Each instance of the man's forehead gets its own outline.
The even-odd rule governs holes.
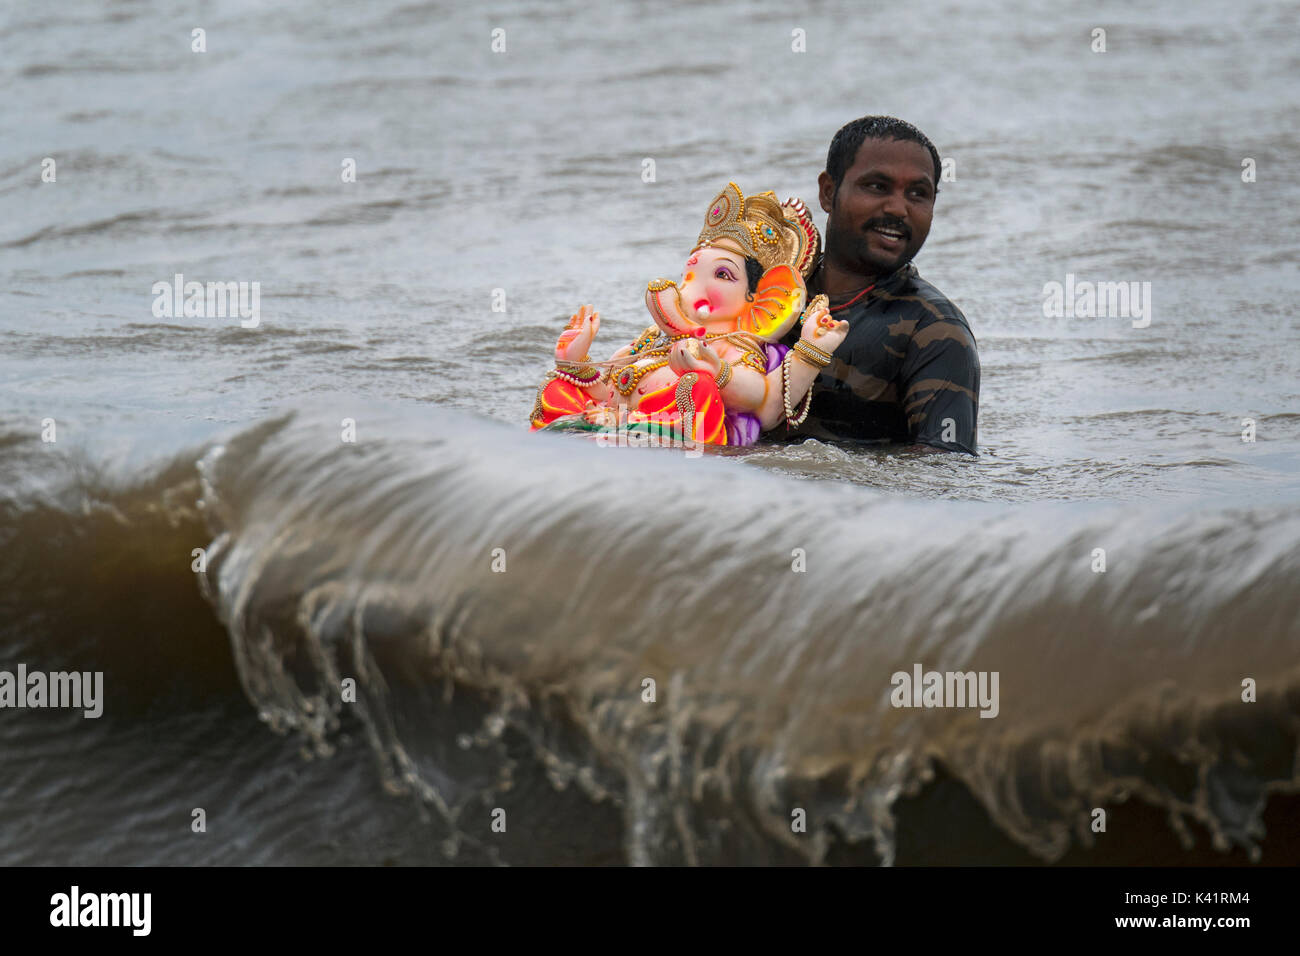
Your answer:
[[[933,180],[934,165],[932,156],[923,145],[909,140],[876,139],[868,138],[861,143],[850,171],[852,175],[859,175],[873,168],[884,170],[890,169],[914,171],[914,175]]]

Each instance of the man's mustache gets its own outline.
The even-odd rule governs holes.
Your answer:
[[[878,228],[890,228],[894,231],[900,232],[906,239],[910,239],[913,231],[902,221],[892,217],[878,217],[867,221],[863,227],[863,232]]]

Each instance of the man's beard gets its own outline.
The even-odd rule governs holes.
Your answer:
[[[871,249],[869,245],[869,238],[865,230],[839,227],[832,215],[827,223],[825,241],[827,258],[846,270],[859,274],[875,276],[884,276],[894,271],[912,258],[917,250],[912,248],[910,235],[901,251],[896,255],[890,256]]]

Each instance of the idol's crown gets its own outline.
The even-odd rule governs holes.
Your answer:
[[[746,198],[736,183],[732,182],[710,204],[704,228],[699,236],[696,249],[710,245],[722,239],[731,239],[749,256],[756,258],[766,270],[781,264],[789,265],[807,279],[816,265],[821,246],[820,235],[804,203],[797,199],[788,199],[784,204],[778,203],[775,193],[767,191]]]

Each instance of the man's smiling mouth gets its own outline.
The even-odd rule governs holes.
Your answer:
[[[889,225],[891,226],[874,226],[869,228],[868,232],[873,232],[892,242],[901,242],[907,239],[908,233],[905,227]]]

